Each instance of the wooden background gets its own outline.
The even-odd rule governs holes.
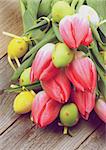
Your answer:
[[[96,115],[97,114],[92,114],[88,122],[81,119],[77,126],[76,126],[72,128],[72,132],[76,134],[76,136],[72,137],[65,135],[62,134],[62,128],[58,127],[57,125],[57,121],[56,121],[45,129],[36,129],[36,127],[32,123],[29,118],[30,118],[30,114],[24,115],[17,115],[13,112],[12,107],[13,102],[15,95],[13,94],[4,94],[0,95],[0,150],[54,150],[106,150],[106,129],[105,124],[101,121],[99,119]],[[10,82],[10,78],[12,74],[12,70],[9,65],[7,61],[7,57],[6,53],[8,42],[10,38],[3,35],[2,34],[3,31],[7,31],[18,35],[21,35],[22,31],[22,26],[18,0],[0,0],[0,90],[9,86]]]

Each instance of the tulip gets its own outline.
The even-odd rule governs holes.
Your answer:
[[[101,98],[97,100],[96,104],[94,109],[97,114],[101,120],[105,122],[106,124],[106,102]]]
[[[81,90],[78,90],[74,91],[72,98],[73,96],[73,100],[76,104],[79,110],[79,112],[80,112],[82,117],[86,120],[88,120],[90,112],[92,111],[95,105],[95,93],[85,92],[79,91]]]
[[[33,100],[32,109],[32,116],[34,123],[38,126],[42,128],[43,127],[45,127],[55,120],[58,115],[61,108],[61,104],[52,99],[43,91],[39,92],[36,96],[34,102]]]
[[[71,48],[77,48],[82,44],[88,46],[93,40],[90,27],[89,28],[89,23],[87,19],[83,18],[78,14],[71,16],[67,16],[63,18],[60,22],[59,27],[60,34],[67,46]]]
[[[42,81],[41,83],[42,87],[49,96],[53,99],[61,103],[63,103],[67,102],[70,96],[71,91],[71,87],[70,82],[64,72],[61,71],[60,73],[55,76],[55,77],[48,81]]]
[[[96,72],[96,68],[93,62],[90,58],[86,57],[81,57],[83,58],[76,59],[70,63],[68,67],[67,66],[65,73],[66,71],[66,74],[69,79],[73,84],[76,88],[82,91],[86,90],[85,91],[93,92],[95,90],[96,86],[97,75]]]
[[[88,19],[88,21],[89,21],[95,25],[97,25],[99,23],[100,19],[96,11],[91,7],[86,5],[82,5],[79,9],[78,13],[84,18]]]
[[[77,106],[73,103],[70,103],[65,105],[61,108],[59,118],[60,116],[61,125],[65,126],[64,127],[64,134],[67,134],[67,130],[69,130],[66,128],[74,126],[75,125],[76,125],[79,120],[79,114]]]
[[[55,3],[52,8],[52,15],[53,21],[58,22],[60,22],[61,19],[68,15],[73,15],[75,10],[71,7],[70,6],[67,2],[63,1],[59,1]]]
[[[71,48],[68,48],[66,44],[62,43],[57,43],[54,50],[53,49],[52,58],[53,64],[58,68],[60,67],[64,67],[68,65],[73,59],[74,58],[74,54],[73,50],[69,49]]]
[[[52,52],[55,47],[55,44],[49,43],[48,43],[39,50],[34,60],[31,68],[30,77],[31,82],[34,82],[36,80],[48,80],[54,76],[58,73],[59,69],[58,69],[53,65],[52,60]]]

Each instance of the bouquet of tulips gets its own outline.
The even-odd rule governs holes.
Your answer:
[[[100,119],[106,123],[106,32],[105,17],[102,12],[106,10],[100,10],[101,6],[105,6],[105,1],[81,0],[20,0],[20,4],[21,8],[24,32],[22,36],[18,36],[5,32],[3,33],[9,36],[13,37],[8,46],[8,60],[10,64],[14,71],[14,73],[11,79],[13,81],[19,81],[19,84],[12,85],[7,89],[3,91],[8,92],[19,92],[14,101],[13,107],[15,112],[19,114],[23,114],[27,113],[31,111],[31,120],[39,127],[45,127],[51,123],[59,116],[60,120],[59,126],[60,125],[64,127],[64,134],[67,134],[68,128],[73,126],[78,123],[80,116],[87,120],[88,120],[90,113],[94,109]],[[97,7],[99,4],[100,8]]]

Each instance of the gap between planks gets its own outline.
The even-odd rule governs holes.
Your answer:
[[[94,150],[92,149],[99,150],[106,150],[106,124],[104,123],[102,123],[97,130],[94,131],[96,132],[94,132],[80,145],[79,146],[76,150],[92,150],[90,149]]]
[[[34,150],[32,149],[38,150],[36,149],[43,150],[59,150],[57,149],[66,150],[73,150],[77,148],[96,128],[101,124],[101,121],[94,115],[91,116],[89,121],[88,122],[81,119],[81,120],[79,123],[79,124],[72,128],[72,132],[77,133],[77,135],[71,138],[70,136],[64,135],[62,133],[62,128],[57,126],[57,121],[56,121],[52,124],[44,129],[36,129],[31,122],[29,118],[29,115],[23,115],[1,136],[0,145],[1,146],[0,148],[1,150],[4,149],[6,150],[13,149],[17,150],[20,149],[25,150],[29,149]],[[93,120],[95,119],[95,124],[93,124]],[[10,137],[12,138],[9,138]],[[8,148],[9,146],[9,149]]]
[[[0,132],[2,133],[0,142],[4,142],[0,144],[1,148],[1,150],[3,145],[3,149],[8,150],[8,146],[10,143],[10,149],[14,148],[12,147],[17,147],[14,149],[17,149],[22,146],[22,149],[27,148],[34,149],[35,144],[38,150],[41,146],[42,150],[44,146],[45,148],[45,150],[48,149],[52,149],[50,148],[52,145],[53,150],[58,148],[59,149],[62,147],[63,150],[66,148],[68,149],[69,147],[76,148],[94,131],[101,122],[100,121],[97,117],[94,117],[87,122],[83,120],[75,127],[71,130],[74,132],[74,131],[78,132],[78,135],[75,137],[71,138],[67,136],[62,135],[62,131],[53,123],[50,127],[48,127],[45,129],[37,129],[36,131],[29,119],[29,116],[26,117],[26,115],[21,117],[13,112],[12,105],[15,94],[3,94],[1,99],[1,96],[0,99],[0,114],[1,112],[0,119]],[[10,82],[9,80],[11,76],[12,72],[12,71],[7,61],[7,55],[0,60],[0,70],[0,79],[2,79],[2,83],[0,83],[0,88],[4,88],[8,86]],[[93,125],[92,121],[93,123],[92,119],[96,119],[96,121],[94,125]],[[34,140],[31,141],[30,138]],[[16,136],[17,134],[17,138]]]

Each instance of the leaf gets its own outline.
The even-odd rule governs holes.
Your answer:
[[[34,29],[36,30],[30,31],[30,35],[33,41],[34,40],[38,42],[40,42],[44,36],[46,34],[44,32],[39,29]]]
[[[61,37],[59,32],[59,28],[56,23],[52,22],[52,24],[53,30],[57,38],[60,42],[64,42],[63,41]]]
[[[101,19],[102,20],[106,19],[106,0],[86,0],[88,5],[95,9],[96,10],[98,14]],[[106,37],[106,24],[103,24],[100,28],[105,35]]]
[[[101,80],[99,80],[98,83],[98,87],[102,95],[103,95],[105,99],[106,101],[106,83],[105,83]]]
[[[23,20],[24,32],[25,32],[33,25],[35,20],[33,19],[28,10],[26,10],[23,16]]]
[[[44,16],[48,16],[50,14],[51,10],[51,4],[52,0],[42,0],[39,7],[38,15],[39,17]]]
[[[41,0],[27,0],[27,8],[31,15],[34,19],[37,19],[37,16],[40,3]]]
[[[52,27],[45,35],[42,40],[29,51],[27,52],[23,59],[23,61],[33,54],[35,53],[35,55],[37,51],[43,46],[49,42],[51,42],[56,39],[56,37],[54,33]]]
[[[100,53],[99,53],[97,45],[95,41],[93,43],[92,41],[91,47],[92,49],[91,50],[93,57],[94,58],[96,62],[100,67],[103,71],[105,74],[106,72],[106,68],[104,64],[104,61]]]
[[[22,15],[23,24],[24,28],[24,32],[25,32],[35,24],[36,22],[38,11],[39,6],[40,2],[40,0],[29,0],[31,1],[27,0],[20,0],[21,9]]]
[[[26,61],[23,62],[19,68],[17,68],[17,69],[14,73],[11,79],[13,81],[17,80],[20,76],[21,74],[24,70],[25,69],[31,66],[33,60],[35,56],[34,53],[32,56],[31,54],[31,58],[30,56]]]
[[[41,87],[40,82],[38,82],[31,84],[22,86],[16,85],[18,87],[12,88],[11,87],[7,89],[2,90],[5,92],[12,93],[12,92],[21,93],[19,92],[23,91],[23,87],[25,87],[25,89],[30,90],[35,90],[40,87]]]

